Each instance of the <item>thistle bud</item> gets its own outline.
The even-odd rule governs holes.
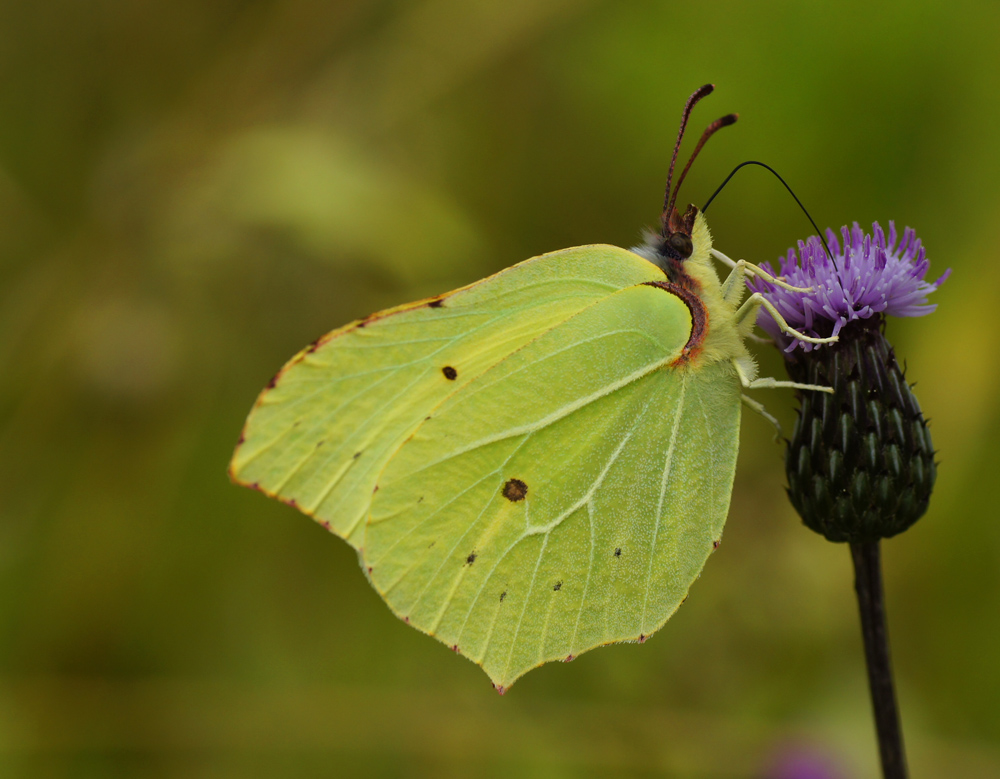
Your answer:
[[[876,222],[871,237],[856,225],[842,230],[843,250],[831,230],[826,234],[832,258],[816,236],[783,257],[778,274],[792,285],[812,288],[810,293],[794,293],[755,279],[750,287],[765,294],[792,327],[813,336],[839,335],[837,343],[822,347],[793,339],[781,332],[769,314],[762,312],[759,324],[772,335],[783,350],[788,374],[797,383],[833,387],[833,394],[807,390],[798,390],[799,416],[785,456],[789,498],[806,525],[831,541],[857,543],[890,537],[907,529],[925,513],[937,473],[931,436],[915,396],[884,333],[885,315],[922,316],[935,309],[925,298],[945,281],[950,271],[932,284],[924,280],[929,264],[919,240],[908,228],[899,243],[891,221],[888,239]]]
[[[800,410],[794,433],[785,454],[789,498],[807,526],[834,542],[858,542],[890,537],[910,527],[927,509],[936,474],[931,436],[916,399],[881,328],[880,317],[850,323],[841,330],[839,342],[803,355],[787,355],[786,362],[789,374],[795,382],[834,387],[834,394],[799,390]]]

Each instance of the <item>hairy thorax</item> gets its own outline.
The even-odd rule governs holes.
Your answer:
[[[711,255],[712,239],[705,217],[699,212],[693,226],[691,238],[694,247],[688,259],[678,260],[669,256],[660,246],[659,235],[649,235],[645,244],[632,250],[661,268],[666,275],[669,283],[690,294],[681,294],[692,311],[694,330],[700,330],[700,342],[691,351],[691,359],[686,363],[692,368],[718,362],[728,362],[750,380],[757,376],[757,366],[744,344],[745,333],[737,326],[736,313],[742,298],[742,287],[737,299],[728,302],[723,296],[721,283]],[[692,304],[692,297],[702,307],[704,322],[700,322]]]

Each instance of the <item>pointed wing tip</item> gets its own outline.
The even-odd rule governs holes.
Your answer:
[[[486,673],[494,690],[502,696],[509,692],[514,683],[530,672],[547,664],[556,662],[569,663],[590,650],[617,644],[645,644],[663,625],[637,635],[610,640],[579,650],[574,653],[546,658],[532,666],[524,669],[512,675],[500,674],[495,675],[489,671],[483,662],[465,653],[458,644],[448,642],[439,636],[412,623],[409,617],[393,610],[400,620],[440,642],[453,652],[471,661]]]
[[[231,483],[236,486],[245,487],[260,492],[268,497],[276,497],[265,488],[257,481],[251,481],[244,478],[239,474],[239,466],[235,463],[235,455],[233,459],[229,464],[227,468],[227,475]]]
[[[234,452],[233,456],[227,466],[226,473],[231,483],[237,486],[246,486],[240,480],[236,472],[237,467],[235,463],[236,456],[236,452]],[[237,452],[240,445],[237,445]]]
[[[333,535],[343,540],[360,553],[362,551],[360,545],[350,537],[344,535],[335,528],[330,520],[319,516],[315,511],[304,506],[294,497],[287,497],[272,491],[263,486],[257,481],[249,481],[240,477],[234,464],[230,463],[227,473],[232,484],[250,489],[260,493],[283,504],[295,509],[311,519]]]
[[[609,640],[567,655],[547,658],[513,676],[507,677],[495,677],[486,670],[482,663],[474,661],[487,673],[494,688],[501,696],[509,691],[514,682],[531,671],[549,663],[559,662],[570,663],[586,652],[596,649],[617,644],[644,644],[664,626],[660,626],[634,636]],[[459,651],[456,647],[454,651]]]
[[[287,496],[271,490],[257,481],[251,481],[239,475],[239,467],[234,456],[227,469],[227,474],[232,484],[250,489],[261,493],[267,497],[294,508],[317,522],[332,532],[336,533],[329,521],[321,518],[316,515],[315,511],[300,504],[295,497]]]

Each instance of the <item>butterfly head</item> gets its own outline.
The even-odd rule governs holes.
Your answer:
[[[690,205],[683,214],[674,210],[664,230],[646,232],[644,244],[633,248],[634,252],[661,268],[672,283],[694,289],[699,285],[695,280],[701,276],[696,266],[709,265],[709,251],[711,247],[711,239],[705,218],[696,206]]]
[[[690,204],[682,215],[676,208],[677,195],[691,165],[706,142],[716,131],[737,121],[738,114],[729,114],[711,123],[702,135],[677,181],[676,186],[672,186],[673,175],[679,150],[692,109],[702,98],[714,91],[714,85],[707,84],[694,92],[688,99],[685,105],[668,173],[660,231],[647,236],[646,245],[638,250],[640,254],[661,267],[675,283],[683,283],[685,278],[684,263],[694,256],[706,255],[711,245],[704,228],[705,241],[700,240],[702,231],[696,228],[699,222],[704,226],[704,220],[696,206]],[[703,243],[708,244],[702,247],[698,244]]]
[[[693,234],[695,221],[699,213],[697,207],[691,204],[682,216],[676,209],[672,207],[661,232],[653,237],[654,246],[663,257],[678,262],[682,262],[690,257],[694,249],[693,240]]]

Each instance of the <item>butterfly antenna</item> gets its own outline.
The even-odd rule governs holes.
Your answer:
[[[790,194],[806,216],[821,241],[824,248],[833,265],[839,286],[843,289],[843,283],[837,262],[831,251],[823,234],[807,210],[784,179],[772,168],[766,164],[758,161],[745,161],[735,167],[708,200],[702,210],[704,214],[710,204],[739,170],[748,165],[756,165],[764,168],[774,175]]]
[[[677,182],[677,184],[669,201],[665,208],[666,214],[670,212],[676,203],[677,197],[685,178],[695,159],[707,141],[715,132],[724,127],[734,124],[738,119],[738,114],[733,113],[722,117],[711,123],[704,132],[690,157]]]
[[[741,168],[750,165],[756,165],[764,168],[774,175],[786,189],[806,216],[822,242],[826,252],[837,269],[836,261],[831,252],[824,236],[811,216],[789,185],[773,168],[762,162],[750,160],[737,165],[711,196],[701,210],[704,214],[715,198]]]
[[[685,104],[675,146],[669,167],[664,200],[664,210],[661,219],[665,226],[669,216],[668,206],[671,202],[671,189],[672,179],[677,157],[689,118],[694,106],[703,98],[710,94],[714,89],[714,84],[706,84],[694,92],[688,99]]]

